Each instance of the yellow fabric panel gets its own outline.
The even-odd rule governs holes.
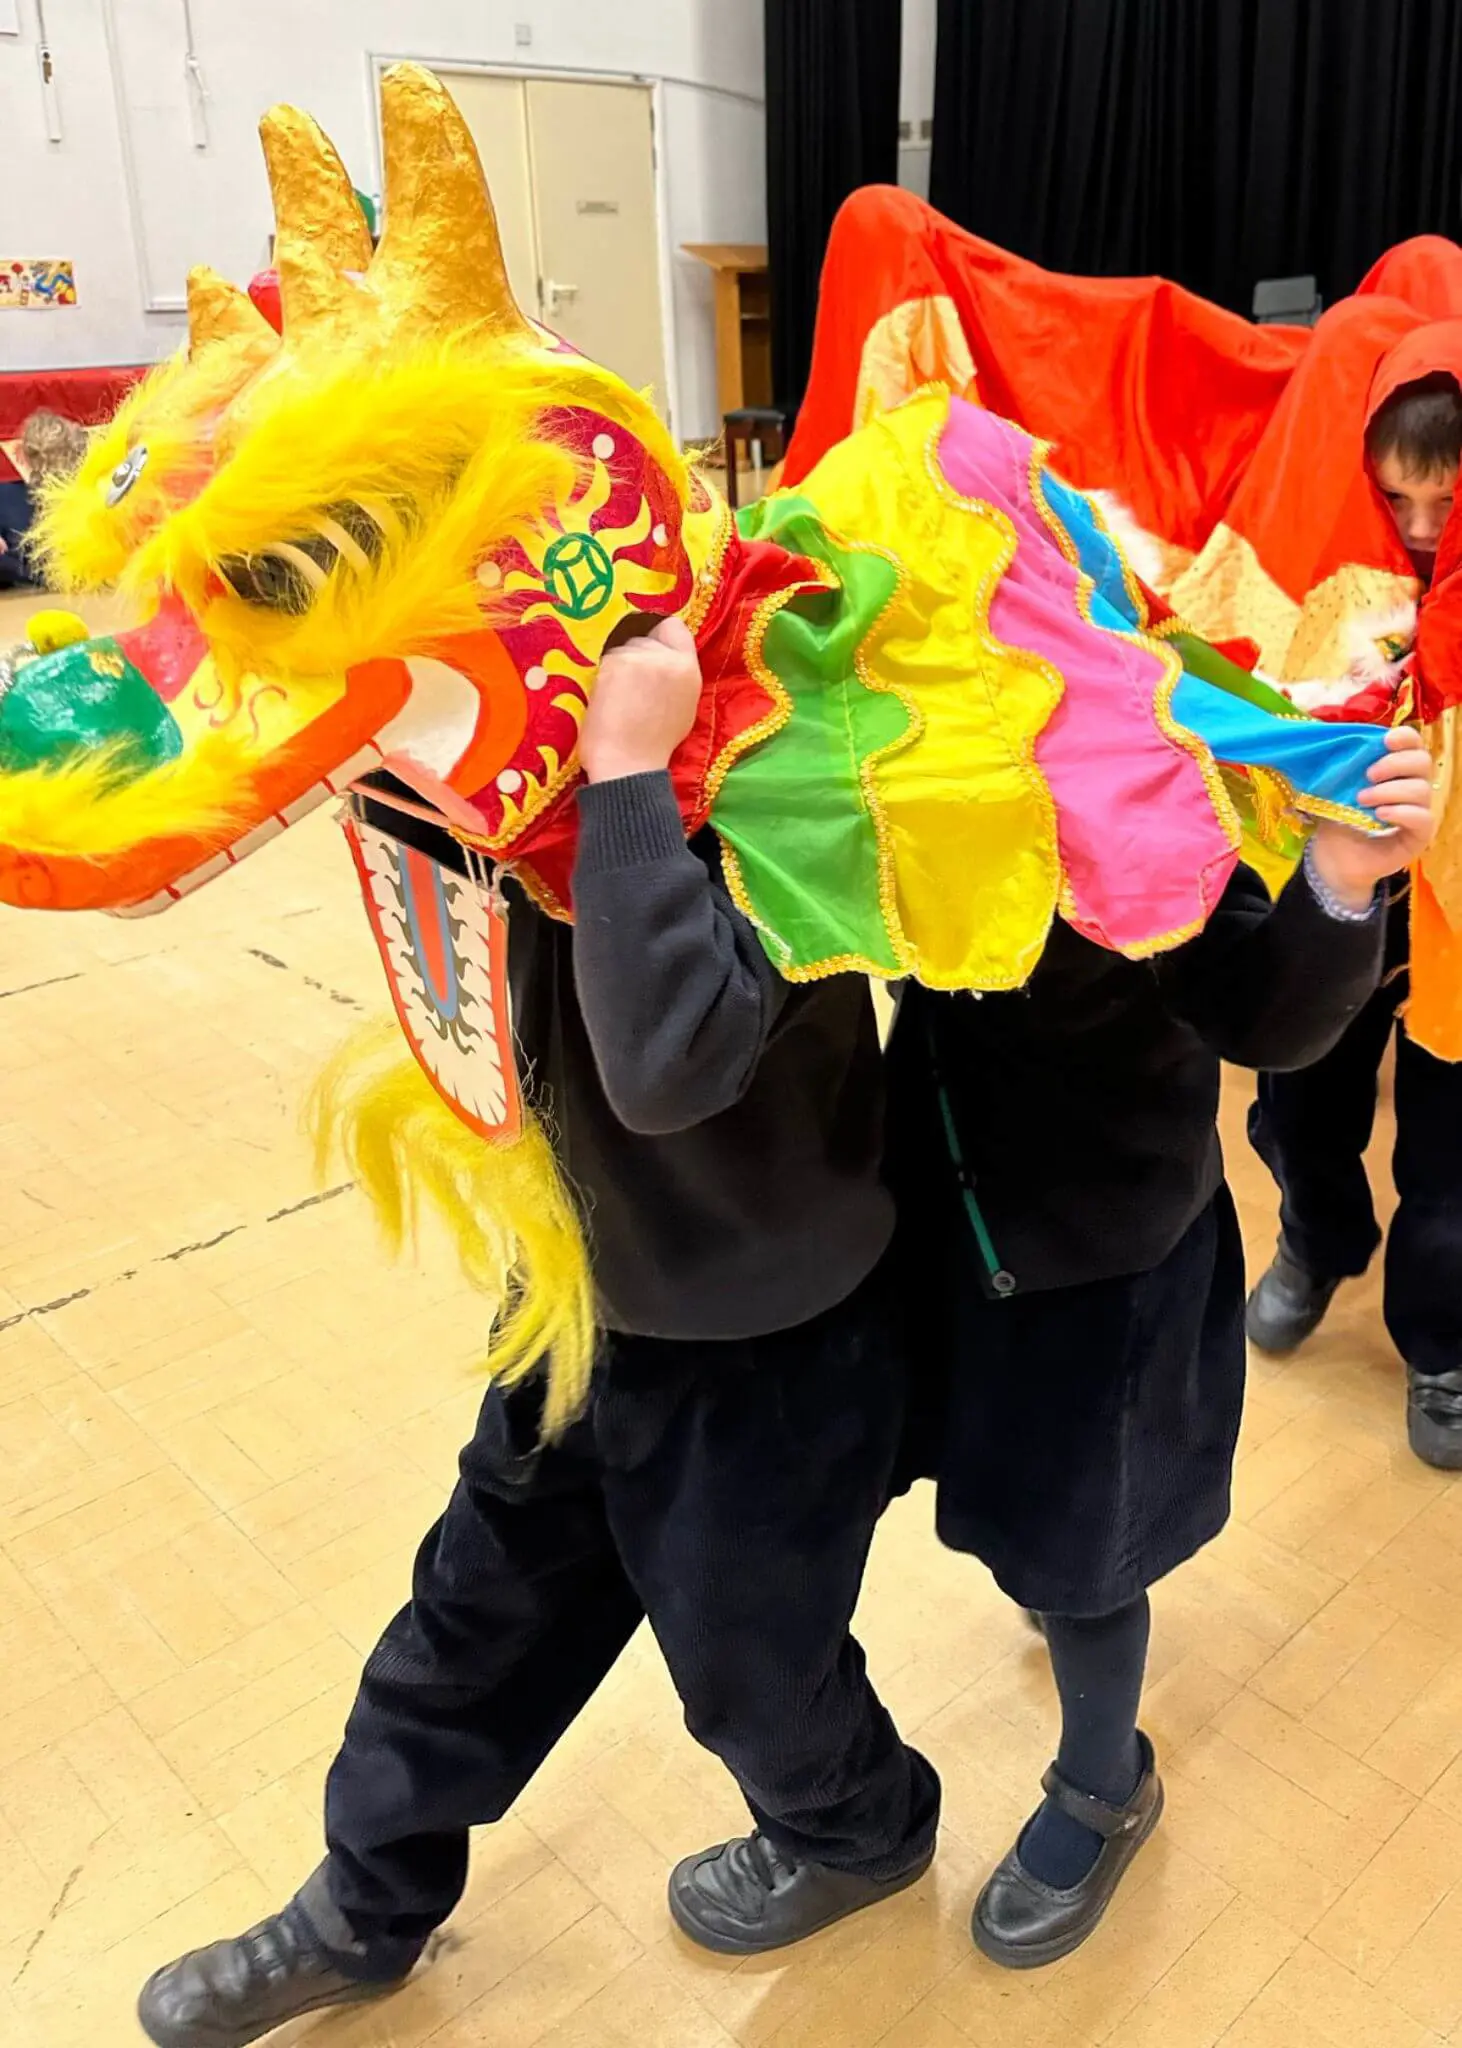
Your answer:
[[[924,983],[938,987],[1014,987],[1024,982],[1040,956],[1057,904],[1061,879],[1053,801],[1034,760],[1034,743],[1061,698],[1062,682],[1050,665],[1001,644],[990,631],[990,603],[1016,549],[1010,521],[988,504],[961,498],[944,480],[936,455],[950,405],[947,390],[926,393],[832,450],[801,487],[833,532],[882,551],[901,571],[898,592],[859,652],[859,672],[867,688],[892,690],[912,709],[918,727],[909,745],[874,766],[871,792],[886,874],[891,870],[896,940]]]
[[[1273,676],[1285,678],[1288,652],[1300,619],[1300,606],[1274,583],[1262,566],[1250,542],[1230,528],[1219,525],[1188,569],[1173,582],[1167,600],[1196,633],[1212,642],[1242,637],[1259,644],[1260,666]]]
[[[1412,933],[1410,995],[1403,1012],[1408,1033],[1419,1046],[1441,1060],[1452,1062],[1462,1060],[1462,930],[1449,924],[1423,868],[1413,871],[1411,926]]]
[[[957,309],[948,295],[932,294],[905,301],[878,320],[869,333],[861,355],[854,417],[860,427],[881,412],[892,411],[925,385],[937,382],[978,403],[975,366]]]

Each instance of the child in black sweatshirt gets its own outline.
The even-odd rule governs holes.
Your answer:
[[[981,1558],[1014,1601],[1043,1617],[1063,1712],[1061,1742],[1041,1806],[976,1903],[973,1937],[992,1960],[1020,1969],[1055,1961],[1088,1937],[1162,1809],[1151,1745],[1136,1727],[1149,1630],[1147,1588],[1215,1536],[1226,1521],[1245,1370],[1243,1253],[1216,1132],[1221,1058],[1252,1068],[1297,1068],[1325,1053],[1373,993],[1381,968],[1384,919],[1377,885],[1418,857],[1432,837],[1430,757],[1412,733],[1396,732],[1366,796],[1387,836],[1320,825],[1300,871],[1272,906],[1258,877],[1239,867],[1209,925],[1187,945],[1143,963],[1103,951],[1059,923],[1026,990],[978,999],[906,990],[889,1050],[890,1183],[899,1205],[903,1288],[917,1322],[918,1401],[942,1540]]]
[[[417,1557],[413,1597],[370,1656],[326,1794],[327,1859],[279,1915],[158,1971],[140,1998],[142,2026],[163,2048],[241,2048],[301,2013],[381,1995],[402,1982],[465,1884],[469,1826],[501,1818],[648,1615],[685,1706],[688,1727],[735,1775],[756,1822],[750,1836],[686,1860],[671,1877],[671,1911],[697,1941],[739,1953],[779,1946],[915,1881],[934,1851],[939,1781],[900,1738],[870,1685],[849,1626],[873,1528],[888,1495],[903,1428],[905,1379],[882,1262],[895,1219],[881,1180],[883,1074],[867,985],[849,976],[795,988],[780,977],[721,885],[713,841],[688,846],[665,766],[692,719],[701,682],[691,635],[673,620],[605,659],[585,724],[574,927],[552,922],[515,895],[510,950],[517,1026],[525,1064],[587,1213],[606,1335],[588,1410],[557,1443],[541,1444],[532,1389],[488,1394],[453,1497]]]

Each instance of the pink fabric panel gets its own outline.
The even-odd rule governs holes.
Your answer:
[[[1068,919],[1081,933],[1116,951],[1138,951],[1207,920],[1238,860],[1217,815],[1198,761],[1158,724],[1154,701],[1164,673],[1161,658],[1134,640],[1087,623],[1078,604],[1078,573],[1062,552],[1032,499],[1029,476],[1030,438],[979,407],[954,398],[939,454],[947,481],[964,496],[987,499],[1006,512],[1017,530],[1017,556],[992,599],[991,624],[997,639],[1047,660],[1066,681],[1064,696],[1036,744],[1036,759],[1056,805],[1061,856],[1073,902]]]

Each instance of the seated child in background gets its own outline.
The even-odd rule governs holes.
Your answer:
[[[26,542],[33,521],[36,495],[48,481],[69,475],[79,466],[86,448],[86,430],[51,411],[40,408],[25,420],[15,457],[16,479],[0,482],[0,590],[41,584],[43,579],[28,554]]]

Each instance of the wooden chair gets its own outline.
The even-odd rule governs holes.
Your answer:
[[[742,449],[746,450],[748,464],[761,478],[768,469],[781,461],[786,451],[788,420],[784,410],[773,406],[745,406],[725,412],[724,421],[724,440],[726,467],[726,494],[728,503],[734,511],[739,501],[739,456]]]

